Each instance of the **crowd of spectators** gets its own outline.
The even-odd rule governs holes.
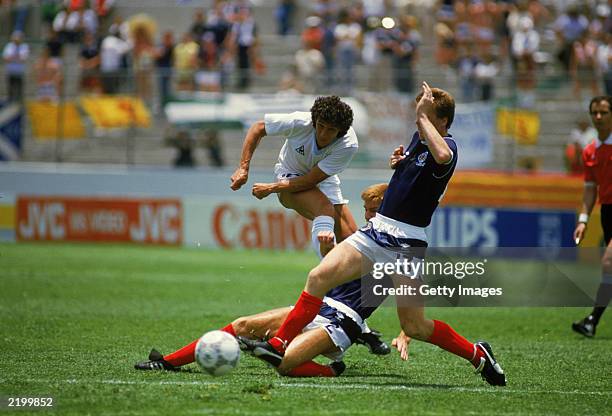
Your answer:
[[[534,106],[538,68],[544,65],[557,65],[562,72],[562,78],[572,80],[574,98],[580,99],[582,88],[588,87],[593,95],[601,93],[603,88],[610,95],[610,35],[612,31],[609,2],[596,0],[585,2],[523,0],[509,1],[477,0],[443,0],[436,12],[437,21],[435,30],[437,63],[451,72],[453,68],[458,70],[464,101],[492,98],[490,79],[506,66],[511,69],[511,80],[518,90],[522,105],[527,107]],[[554,53],[548,54],[542,47],[543,41],[555,42]],[[474,90],[480,90],[480,96],[474,94]],[[487,70],[483,71],[482,65],[488,65]]]
[[[73,73],[74,68],[63,68],[66,48],[78,49],[79,87],[80,92],[114,94],[121,92],[134,93],[150,106],[157,106],[167,101],[174,91],[221,91],[230,81],[230,75],[235,73],[235,89],[244,90],[251,86],[253,72],[263,72],[266,68],[259,56],[257,27],[249,3],[243,0],[230,1],[216,0],[211,8],[198,10],[194,15],[193,22],[187,22],[182,32],[168,31],[157,34],[157,23],[145,13],[131,16],[125,20],[116,14],[112,17],[113,1],[93,0],[47,0],[40,6],[46,34],[44,45],[38,57],[30,55],[30,49],[24,41],[23,18],[14,19],[13,33],[3,52],[9,100],[23,99],[23,88],[28,60],[33,59],[34,78],[37,83],[37,98],[57,101],[61,92],[63,71]],[[152,99],[154,77],[158,80],[159,100]],[[59,75],[49,75],[52,69]],[[13,0],[10,6],[16,7]]]
[[[459,87],[461,102],[495,99],[495,85],[500,73],[512,81],[525,107],[533,106],[539,71],[544,64],[557,65],[572,83],[574,96],[579,99],[586,87],[589,94],[612,93],[611,39],[612,27],[609,1],[599,0],[572,3],[561,0],[540,1],[536,0],[442,0],[421,10],[409,2],[385,0],[317,0],[308,3],[307,17],[301,22],[294,21],[298,4],[295,0],[278,0],[275,13],[278,35],[296,34],[300,36],[301,46],[280,83],[280,89],[314,93],[324,87],[340,94],[351,94],[365,74],[368,90],[415,93],[416,77],[424,34],[435,49],[433,58],[448,82]],[[22,98],[27,60],[33,60],[39,98],[58,100],[63,84],[63,58],[67,44],[79,49],[79,90],[86,93],[135,93],[151,107],[167,101],[174,92],[208,91],[217,93],[229,85],[240,91],[248,90],[253,81],[253,74],[265,72],[257,26],[251,4],[246,0],[214,0],[209,8],[195,10],[192,23],[186,22],[185,28],[160,33],[154,20],[144,14],[123,18],[112,12],[115,0],[40,0],[41,16],[46,25],[45,49],[37,56],[33,56],[22,35],[30,4],[27,0],[0,0],[14,11],[11,22],[14,32],[3,51],[9,99],[14,100]],[[556,42],[555,53],[547,54],[542,47],[545,42]],[[432,29],[424,27],[424,10],[430,11],[427,22],[433,22]],[[158,82],[159,100],[153,98],[154,82]],[[360,65],[365,71],[356,73]]]

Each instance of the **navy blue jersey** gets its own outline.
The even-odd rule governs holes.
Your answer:
[[[444,138],[453,154],[451,162],[445,165],[438,164],[430,153],[426,144],[420,140],[418,132],[416,132],[405,152],[406,157],[398,163],[382,202],[378,212],[386,217],[408,224],[420,227],[425,227],[429,225],[433,214],[446,189],[448,183],[455,169],[457,161],[457,145],[450,135]]]
[[[386,298],[385,296],[375,296],[371,295],[372,291],[367,289],[371,284],[383,285],[386,287],[393,287],[390,277],[386,276],[381,280],[375,280],[369,274],[361,278],[356,279],[338,286],[329,291],[326,296],[344,304],[353,310],[364,320],[371,316],[374,311],[379,307]],[[323,303],[320,315],[327,316],[330,311],[335,311],[335,309]],[[362,287],[366,287],[366,293],[362,293]],[[368,296],[367,300],[364,296]]]

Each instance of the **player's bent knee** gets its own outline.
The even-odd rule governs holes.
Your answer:
[[[323,293],[327,291],[326,289],[329,284],[329,277],[326,273],[322,272],[321,267],[316,267],[308,273],[307,287],[312,290],[308,292],[316,296],[317,294],[311,292],[319,292],[323,291]]]
[[[241,317],[239,318],[238,318],[232,322],[232,326],[236,335],[239,336],[249,336],[250,332],[248,323],[248,319],[245,317]]]

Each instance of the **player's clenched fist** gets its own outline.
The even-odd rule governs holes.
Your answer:
[[[231,184],[230,186],[233,191],[240,189],[247,181],[248,179],[248,170],[247,170],[243,168],[238,168],[231,177]]]
[[[405,158],[403,145],[400,145],[400,146],[396,148],[391,156],[389,161],[389,165],[391,169],[395,169],[396,168],[398,163]]]
[[[259,199],[263,199],[269,195],[273,192],[272,184],[259,183],[255,183],[253,186],[252,191],[252,195]]]

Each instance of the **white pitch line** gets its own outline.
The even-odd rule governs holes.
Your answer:
[[[530,390],[506,388],[480,387],[452,387],[389,385],[373,385],[365,383],[361,384],[354,383],[348,384],[332,383],[328,384],[318,383],[299,383],[273,382],[272,387],[301,388],[351,390],[379,390],[402,391],[439,391],[450,392],[448,391],[483,393],[504,394],[530,394],[540,395],[545,394],[568,395],[607,396],[612,395],[612,391],[589,391],[567,390]],[[42,384],[49,383],[79,384],[90,383],[117,385],[197,385],[205,386],[226,384],[221,382],[214,382],[205,380],[197,381],[171,381],[127,380],[119,380],[109,379],[105,380],[87,379],[50,380],[44,379],[25,379],[18,382]],[[9,381],[3,378],[0,383],[4,384]]]

